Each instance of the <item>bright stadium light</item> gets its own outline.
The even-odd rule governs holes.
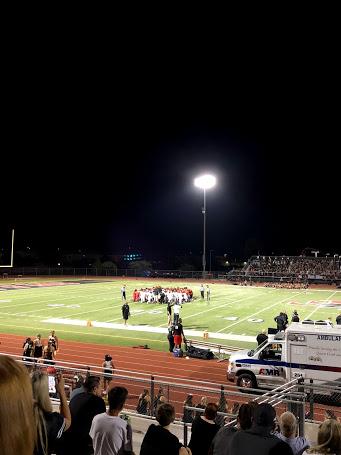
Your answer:
[[[202,210],[203,218],[203,251],[202,260],[203,278],[205,278],[206,264],[206,190],[213,188],[216,184],[216,177],[209,174],[205,174],[194,179],[194,185],[199,188],[203,189],[204,195],[204,205]]]
[[[208,175],[203,175],[198,177],[194,179],[194,185],[199,188],[204,189],[204,190],[209,189],[215,186],[216,184],[216,177],[212,175],[210,175],[206,174]]]

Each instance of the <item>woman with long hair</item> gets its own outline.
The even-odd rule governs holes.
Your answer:
[[[151,404],[151,398],[148,389],[144,389],[143,394],[142,392],[139,396],[137,407],[136,409],[138,413],[146,415],[148,414]]]
[[[36,455],[47,455],[52,453],[56,440],[61,438],[62,434],[71,426],[71,416],[64,388],[64,380],[61,374],[55,375],[55,386],[56,390],[59,394],[60,400],[60,413],[53,411],[49,393],[48,375],[40,371],[35,371],[32,376],[32,386],[34,402],[34,418],[36,426],[37,436],[37,441],[34,453]]]
[[[0,450],[2,455],[32,455],[34,446],[35,434],[33,422],[33,403],[31,383],[29,375],[26,369],[13,359],[7,356],[0,356]]]
[[[324,454],[335,455],[341,455],[341,424],[337,420],[333,419],[327,419],[319,426],[317,442],[317,446],[312,447],[306,450],[303,455],[311,454],[320,455]]]

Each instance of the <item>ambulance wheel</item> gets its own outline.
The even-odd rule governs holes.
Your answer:
[[[255,388],[257,387],[256,382],[254,377],[249,374],[248,374],[244,373],[246,374],[241,374],[238,378],[237,382],[237,386],[241,388],[241,390],[246,389]]]

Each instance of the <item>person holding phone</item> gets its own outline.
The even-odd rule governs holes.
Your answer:
[[[51,379],[44,373],[40,371],[35,371],[32,376],[32,387],[34,402],[34,417],[37,435],[37,440],[34,455],[41,455],[54,453],[55,448],[57,441],[62,435],[71,425],[71,415],[65,392],[65,384],[62,374],[58,373],[54,375],[49,375]],[[53,412],[52,404],[49,394],[49,388],[58,392],[60,399],[60,412]]]

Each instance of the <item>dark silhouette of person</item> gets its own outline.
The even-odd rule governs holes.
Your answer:
[[[294,310],[291,321],[294,322],[299,322],[299,316],[297,312],[297,310]]]
[[[280,314],[274,318],[274,320],[277,324],[277,330],[280,331],[284,331],[285,329],[285,320],[284,315],[281,311]]]
[[[173,352],[175,346],[173,332],[173,327],[170,327],[168,330],[168,334],[167,336],[169,344],[169,352]]]
[[[124,321],[124,325],[126,325],[130,315],[130,309],[128,303],[125,302],[122,307],[122,316]]]
[[[257,335],[256,340],[259,346],[260,345],[264,342],[264,341],[268,339],[268,337],[266,333],[266,329],[263,329],[262,332]]]

